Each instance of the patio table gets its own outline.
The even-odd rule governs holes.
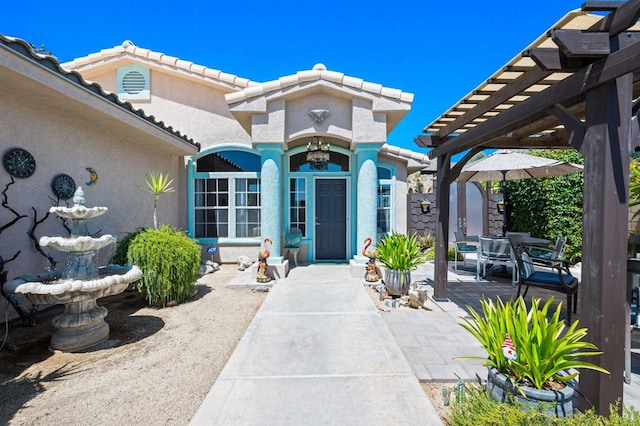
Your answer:
[[[550,244],[550,240],[545,239],[541,238],[529,237],[524,237],[524,243],[527,245],[548,245]]]

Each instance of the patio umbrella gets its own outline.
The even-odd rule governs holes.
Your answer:
[[[498,150],[486,157],[465,165],[456,181],[467,182],[494,181],[502,181],[503,199],[506,201],[506,180],[512,180],[530,178],[547,178],[582,171],[584,166],[557,160],[535,156],[512,150],[503,149]],[[503,235],[506,231],[507,208],[503,212]]]

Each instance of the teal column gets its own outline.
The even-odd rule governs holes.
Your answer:
[[[370,237],[376,244],[377,228],[377,187],[378,183],[377,172],[377,156],[380,149],[380,145],[365,145],[356,147],[355,152],[357,160],[357,185],[356,206],[357,212],[356,229],[356,252],[354,259],[359,263],[364,263],[369,259],[361,255],[365,238]]]
[[[284,149],[280,145],[268,144],[255,147],[261,155],[261,241],[265,238],[271,238],[273,243],[270,247],[271,254],[267,262],[269,264],[279,264],[283,262],[283,258],[281,250],[282,240],[282,192],[282,186],[281,172]]]
[[[196,169],[196,164],[195,157],[189,157],[187,164],[187,229],[190,237],[195,239],[195,216],[194,177]]]

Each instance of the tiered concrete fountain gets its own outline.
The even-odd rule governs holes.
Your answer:
[[[115,265],[98,268],[93,262],[93,258],[100,249],[115,243],[116,239],[111,235],[104,235],[98,238],[91,237],[88,233],[87,220],[105,214],[107,207],[85,208],[86,201],[82,188],[78,187],[73,197],[74,207],[51,207],[50,212],[72,221],[71,237],[41,237],[40,246],[48,246],[68,254],[68,263],[62,271],[55,271],[34,275],[21,276],[5,283],[3,290],[8,293],[23,294],[32,304],[64,304],[64,312],[53,318],[52,323],[56,329],[51,339],[50,349],[68,352],[81,351],[107,339],[109,335],[109,326],[104,320],[108,312],[106,308],[97,305],[96,300],[103,297],[117,294],[125,290],[128,284],[142,278],[142,271],[136,266],[127,267]]]

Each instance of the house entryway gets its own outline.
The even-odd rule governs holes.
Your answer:
[[[347,179],[316,179],[315,184],[315,256],[316,260],[336,260],[343,261],[347,259],[347,224],[346,220],[347,206]]]

